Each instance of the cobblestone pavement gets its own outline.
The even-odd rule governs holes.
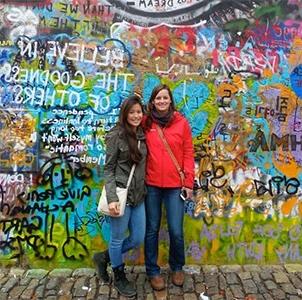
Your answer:
[[[200,267],[196,266],[186,266],[185,271],[186,275],[184,287],[180,288],[173,285],[168,270],[164,269],[163,273],[166,279],[166,289],[155,293],[149,285],[143,266],[127,267],[128,279],[135,280],[137,288],[137,299],[165,299],[176,300],[181,299],[192,300],[242,299],[246,300],[265,299],[288,299],[293,300],[302,299],[302,265],[296,264],[287,265],[271,265],[267,266],[249,265],[238,265],[216,266],[209,265]],[[104,285],[96,276],[94,269],[87,268],[75,269],[55,269],[51,271],[40,269],[25,270],[17,268],[2,269],[0,271],[0,300],[9,299],[22,299],[65,300],[76,299],[80,300],[89,299],[117,299],[121,300],[127,298],[120,296],[111,285]]]

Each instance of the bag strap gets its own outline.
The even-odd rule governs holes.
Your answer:
[[[127,183],[127,184],[126,188],[128,189],[131,183],[134,173],[136,166],[136,164],[133,164],[131,169]],[[138,149],[140,149],[140,143],[141,143],[139,139],[138,144]]]
[[[185,178],[183,170],[181,169],[179,164],[175,156],[172,151],[170,146],[167,141],[164,135],[162,128],[157,124],[156,125],[157,131],[159,135],[159,136],[163,143],[168,153],[180,176],[181,180],[182,186],[184,186],[184,180]]]

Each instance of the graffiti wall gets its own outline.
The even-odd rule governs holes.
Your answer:
[[[197,264],[262,263],[302,262],[302,192],[302,3],[297,0],[259,0],[230,1],[172,0],[66,0],[58,1],[0,0],[0,261],[4,263],[48,268],[90,266],[93,253],[107,247],[110,227],[107,218],[95,211],[104,181],[103,170],[105,155],[104,135],[115,124],[123,99],[134,92],[140,93],[146,104],[154,86],[163,82],[171,87],[177,107],[188,119],[192,128],[195,151],[195,176],[194,199],[186,202],[185,226],[187,263]],[[160,235],[161,264],[167,263],[168,247],[167,227],[164,223]],[[136,264],[143,263],[143,248],[128,253],[127,260]]]

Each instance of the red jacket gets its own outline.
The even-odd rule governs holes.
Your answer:
[[[145,180],[148,185],[159,187],[173,188],[182,186],[180,176],[162,141],[159,136],[156,127],[156,123],[152,122],[151,128],[145,130],[146,142],[148,150],[146,168],[146,175]],[[191,129],[189,124],[185,117],[178,112],[175,112],[170,122],[163,128],[163,132],[169,145],[185,175],[185,187],[193,189],[194,177],[194,155]]]

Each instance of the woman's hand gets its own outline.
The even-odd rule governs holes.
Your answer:
[[[186,195],[185,199],[187,200],[188,199],[192,199],[193,195],[193,190],[189,188],[185,187],[184,188],[183,186],[182,191],[186,191],[185,192],[184,194]]]
[[[119,216],[120,212],[120,206],[119,202],[111,202],[111,204],[110,202],[108,206],[109,208],[110,214],[112,217],[116,217]]]

